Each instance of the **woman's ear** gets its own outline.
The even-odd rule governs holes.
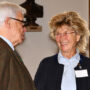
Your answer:
[[[6,27],[9,29],[10,29],[10,18],[8,16],[5,20],[5,22],[4,22]]]
[[[77,43],[80,39],[80,36],[81,35],[77,34]]]

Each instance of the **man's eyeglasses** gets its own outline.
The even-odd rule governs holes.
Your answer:
[[[25,27],[29,25],[29,23],[27,21],[21,20],[15,18],[9,17],[12,19],[20,22],[23,23],[23,27]]]
[[[73,33],[77,33],[74,31],[70,32],[66,32],[62,33],[56,33],[55,36],[67,36]]]

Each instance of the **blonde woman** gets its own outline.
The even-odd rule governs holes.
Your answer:
[[[77,12],[71,11],[70,12],[66,12],[59,14],[55,16],[51,19],[49,24],[51,29],[50,35],[51,37],[57,44],[59,51],[56,55],[49,57],[46,58],[42,60],[40,64],[36,74],[35,76],[35,80],[34,80],[37,90],[90,90],[90,60],[89,58],[84,56],[83,54],[85,53],[87,45],[87,40],[86,40],[89,35],[89,30],[87,24],[81,17]]]

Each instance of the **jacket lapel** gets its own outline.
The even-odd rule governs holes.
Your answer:
[[[76,77],[77,90],[88,90],[88,83],[89,77]],[[79,71],[82,70],[87,70],[88,72],[86,61],[87,63],[87,61],[84,56],[80,55],[80,61],[76,68],[74,69]]]

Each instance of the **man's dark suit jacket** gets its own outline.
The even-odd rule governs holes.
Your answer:
[[[35,80],[34,80],[36,88],[38,89],[36,90],[61,90],[62,75],[63,73],[64,67],[63,65],[58,63],[57,56],[58,55],[53,55],[55,56],[48,57],[41,61],[41,62],[38,69],[36,74],[35,76]],[[74,69],[77,70],[82,70],[87,69],[88,73],[88,77],[77,78],[76,76],[76,80],[77,90],[90,90],[90,59],[84,56],[80,55],[80,61],[76,68]],[[79,65],[81,65],[82,68],[80,69]]]
[[[9,45],[0,38],[0,90],[35,90],[34,84],[30,75],[28,71],[23,63],[15,53],[9,46]]]

